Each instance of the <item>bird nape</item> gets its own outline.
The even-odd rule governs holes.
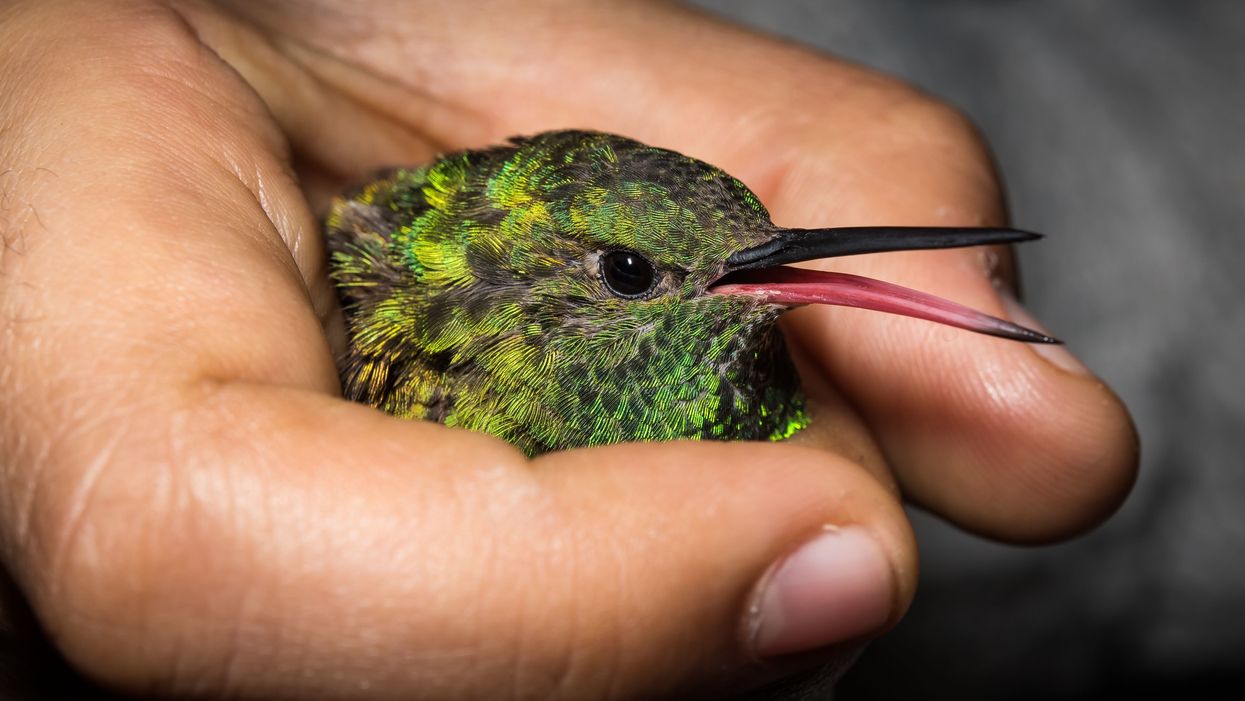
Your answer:
[[[787,267],[786,263],[873,252],[1013,243],[1038,237],[1013,229],[897,227],[794,229],[776,227],[758,198],[738,180],[708,163],[612,134],[561,130],[512,140],[507,145],[447,154],[429,166],[391,171],[334,203],[325,223],[333,273],[347,318],[349,349],[341,363],[345,395],[401,417],[430,420],[497,435],[531,455],[558,449],[619,442],[681,439],[782,440],[808,425],[810,416],[776,319],[786,309],[805,304],[847,305],[901,314],[1026,342],[1058,342],[1046,335],[920,292],[863,277]]]

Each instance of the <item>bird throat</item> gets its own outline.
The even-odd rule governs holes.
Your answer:
[[[370,337],[356,332],[351,357],[343,369],[346,397],[371,404],[400,417],[429,420],[498,436],[531,455],[568,448],[632,441],[701,440],[782,440],[805,428],[810,421],[800,383],[777,322],[780,309],[746,297],[707,295],[691,300],[668,300],[633,306],[628,321],[541,330],[533,324],[529,333],[512,334],[476,344],[465,363],[419,347],[396,347],[384,338],[413,339],[414,333]],[[352,309],[355,329],[383,326],[390,315],[388,303]],[[415,326],[426,322],[417,312],[409,321]],[[419,309],[415,303],[404,305],[407,310]]]

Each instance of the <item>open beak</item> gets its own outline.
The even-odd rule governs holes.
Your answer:
[[[823,258],[878,252],[1006,244],[1038,239],[1041,235],[1015,229],[895,227],[853,227],[820,229],[781,229],[767,242],[735,253],[727,261],[726,274],[709,287],[710,293],[758,296],[773,304],[785,305],[822,304],[857,307],[924,319],[998,337],[1034,343],[1061,343],[1057,339],[944,299],[897,285],[850,274],[816,271],[788,267],[784,264]]]

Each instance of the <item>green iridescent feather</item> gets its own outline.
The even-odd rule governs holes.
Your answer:
[[[497,435],[530,454],[571,447],[640,440],[699,439],[783,439],[804,427],[810,419],[776,320],[782,309],[753,297],[707,293],[708,286],[723,274],[729,254],[763,242],[775,230],[764,207],[740,181],[701,161],[616,136],[589,132],[554,132],[512,141],[506,146],[449,154],[427,167],[393,171],[335,203],[326,221],[333,271],[347,314],[350,349],[342,364],[346,395],[399,416],[431,420]],[[652,291],[637,299],[619,297],[602,279],[602,257],[614,251],[637,251],[658,272]]]

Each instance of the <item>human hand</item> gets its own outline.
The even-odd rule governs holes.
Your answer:
[[[999,188],[981,144],[954,113],[883,77],[659,3],[553,1],[490,4],[315,0],[223,3],[64,0],[10,3],[0,14],[0,149],[5,165],[0,274],[1,540],[5,562],[59,648],[86,673],[118,689],[271,698],[651,697],[697,688],[737,688],[826,658],[822,647],[859,641],[899,619],[915,587],[915,554],[900,495],[991,538],[1035,542],[1073,535],[1105,517],[1126,493],[1137,460],[1130,421],[1110,392],[1066,357],[910,320],[851,310],[805,308],[786,324],[815,405],[815,426],[791,444],[626,445],[553,454],[531,462],[491,437],[391,418],[339,399],[333,356],[342,341],[315,217],[331,195],[379,166],[427,161],[438,151],[494,143],[512,134],[575,126],[614,131],[707,160],[744,179],[785,226],[1000,224]],[[1001,314],[1010,258],[971,250],[903,253],[833,261],[833,267],[898,282]],[[805,542],[840,567],[766,574]]]

